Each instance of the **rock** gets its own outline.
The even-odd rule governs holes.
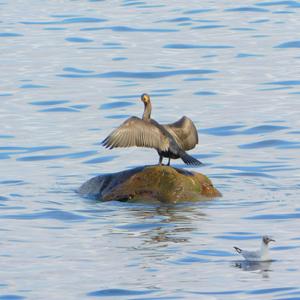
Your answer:
[[[221,193],[214,187],[208,177],[202,174],[168,166],[159,166],[148,166],[138,167],[133,169],[111,174],[100,175],[93,178],[84,183],[78,190],[79,194],[83,196],[93,197],[105,201],[117,200],[122,201],[158,201],[166,203],[174,203],[186,201],[194,201],[205,200],[216,197],[220,197]]]

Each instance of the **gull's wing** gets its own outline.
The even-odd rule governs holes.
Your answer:
[[[198,133],[196,128],[192,120],[185,116],[179,120],[171,124],[167,124],[163,125],[167,131],[171,134],[177,143],[182,149],[186,151],[194,148],[198,142]]]
[[[246,260],[251,261],[260,261],[261,259],[260,251],[252,251],[242,250],[242,252],[240,253]]]
[[[141,147],[146,147],[158,149],[162,151],[167,151],[169,147],[169,139],[162,133],[160,129],[153,124],[133,116],[128,119],[120,126],[111,132],[102,142],[104,146],[111,149],[118,147],[130,147],[134,146]]]

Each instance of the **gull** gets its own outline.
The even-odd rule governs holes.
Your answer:
[[[270,241],[274,242],[276,241],[268,236],[263,236],[260,250],[252,251],[244,250],[237,247],[234,247],[238,254],[242,255],[245,259],[247,261],[254,262],[258,262],[271,261],[270,257],[269,256],[269,250],[268,245]]]

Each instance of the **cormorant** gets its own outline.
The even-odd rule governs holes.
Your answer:
[[[151,118],[151,110],[152,108],[149,94],[142,94],[141,100],[144,104],[144,111],[142,119],[134,116],[130,117],[120,126],[111,132],[102,142],[103,146],[110,149],[118,147],[129,147],[133,146],[142,147],[147,147],[156,149],[159,155],[159,165],[162,165],[163,156],[168,158],[168,165],[170,165],[170,158],[174,159],[181,158],[186,164],[193,165],[200,165],[203,163],[184,152],[194,148],[198,142],[198,134],[194,123],[188,118],[184,116],[176,122],[171,124],[162,125]]]

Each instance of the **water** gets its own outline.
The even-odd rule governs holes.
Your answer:
[[[188,1],[159,2],[143,1],[4,1],[0,2],[1,77],[0,82],[0,158],[1,162],[0,185],[0,299],[278,299],[300,299],[299,275],[300,247],[299,220],[300,216],[299,195],[300,163],[299,116],[300,108],[299,53],[300,1]],[[175,121],[184,114],[193,119],[199,129],[200,145],[190,153],[206,163],[198,170],[208,175],[223,194],[223,198],[196,204],[189,203],[172,206],[118,203],[101,203],[80,197],[74,192],[84,181],[98,174],[118,171],[140,165],[158,163],[157,153],[149,149],[106,150],[99,143],[111,130],[131,115],[141,115],[143,107],[138,97],[145,91],[152,96],[154,118],[163,123]],[[268,233],[278,241],[270,247],[274,263],[250,266],[234,253],[233,246],[257,248],[261,235]],[[184,167],[181,160],[173,161],[173,166]]]

